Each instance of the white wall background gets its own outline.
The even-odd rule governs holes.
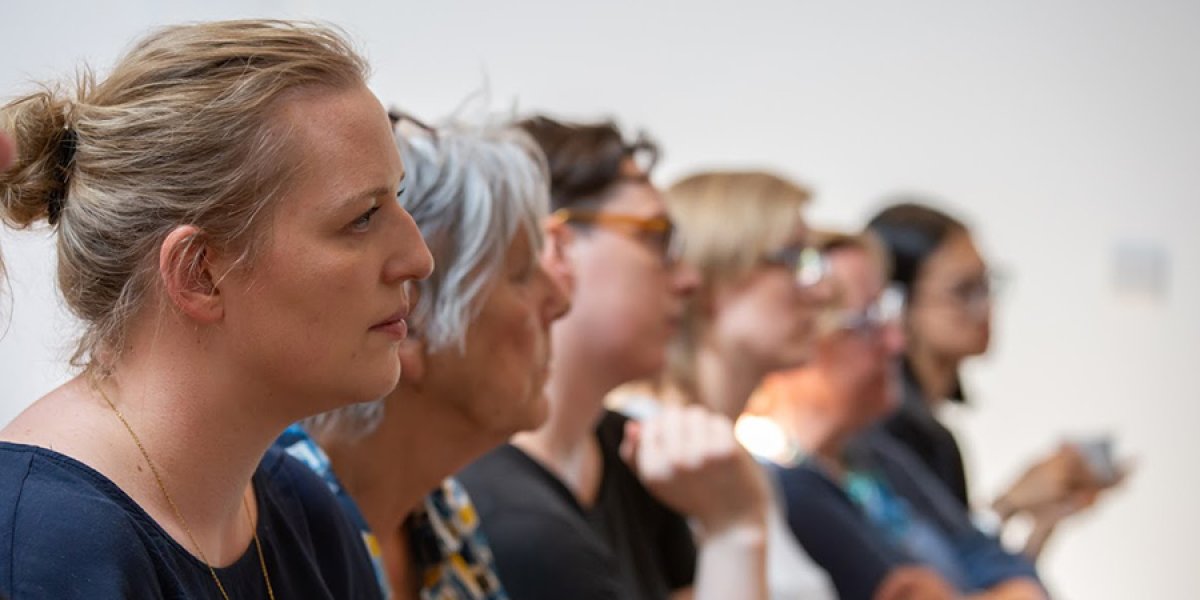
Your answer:
[[[1183,0],[1120,2],[1114,0],[974,2],[925,0],[906,2],[739,1],[643,2],[329,0],[33,2],[6,0],[0,11],[0,95],[15,95],[29,80],[69,73],[82,58],[103,69],[146,27],[179,21],[244,16],[314,17],[342,24],[358,39],[376,67],[374,86],[383,98],[429,118],[445,113],[486,82],[496,108],[544,109],[587,118],[607,114],[650,130],[665,146],[664,180],[702,165],[739,164],[776,167],[813,185],[820,197],[811,214],[820,225],[858,226],[871,214],[880,195],[897,190],[929,190],[975,225],[986,250],[1016,277],[1001,303],[996,350],[968,370],[975,405],[961,420],[977,491],[997,491],[1028,458],[1051,447],[1063,434],[1115,432],[1123,451],[1140,459],[1137,476],[1101,507],[1063,529],[1043,560],[1044,575],[1062,597],[1076,599],[1182,598],[1200,596],[1196,541],[1200,536],[1200,394],[1193,378],[1200,352],[1200,164],[1200,4]],[[0,342],[0,423],[68,376],[63,364],[73,328],[53,293],[51,245],[45,233],[2,233],[0,240],[11,269],[8,330]],[[1116,293],[1113,283],[1114,247],[1122,241],[1155,245],[1168,255],[1170,284],[1158,299],[1133,299]]]

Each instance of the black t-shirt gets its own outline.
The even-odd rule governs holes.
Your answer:
[[[697,552],[685,518],[654,499],[618,454],[627,418],[607,411],[596,431],[603,458],[603,475],[594,507],[583,508],[565,484],[538,462],[513,445],[505,445],[486,455],[457,475],[476,505],[484,532],[494,552],[501,581],[513,600],[664,600],[672,591],[692,585]]]
[[[936,477],[942,481],[965,509],[970,506],[967,478],[960,449],[954,434],[940,423],[930,409],[929,404],[916,380],[915,374],[907,361],[902,361],[903,387],[903,399],[900,407],[878,426],[905,446],[922,461]],[[950,401],[965,402],[960,386],[956,385],[950,397]]]
[[[220,598],[208,568],[172,538],[148,514],[110,480],[81,462],[44,448],[0,442],[0,594],[19,600]],[[362,542],[324,483],[309,470],[280,450],[269,450],[253,477],[259,516],[257,530],[273,590],[277,598],[332,599],[377,599],[382,597]],[[216,572],[230,598],[268,598],[257,552],[252,541],[245,554],[231,565]]]

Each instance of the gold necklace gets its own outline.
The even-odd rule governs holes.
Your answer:
[[[147,464],[159,488],[175,516],[182,525],[190,542],[195,548],[201,560],[207,568],[222,597],[226,600],[230,599],[215,570],[195,538],[188,523],[167,490],[164,482],[143,444],[125,417],[103,390],[98,383],[93,382],[92,386],[102,397],[123,425],[135,443]],[[250,508],[245,493],[242,498],[247,521],[251,528],[261,569],[270,600],[276,600],[273,591],[266,566],[262,546],[253,523],[250,517]]]

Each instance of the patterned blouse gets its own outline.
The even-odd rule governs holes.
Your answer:
[[[422,507],[410,514],[406,521],[414,563],[422,578],[420,600],[508,600],[508,596],[497,576],[493,555],[479,524],[479,518],[469,496],[460,484],[452,478],[448,478],[426,497]],[[327,455],[299,425],[291,425],[275,443],[323,478],[362,535],[363,541],[373,562],[377,578],[386,599],[393,597],[377,539],[371,531],[356,504],[337,479]]]

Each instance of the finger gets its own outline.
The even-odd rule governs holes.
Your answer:
[[[680,458],[682,463],[693,470],[704,464],[707,459],[709,447],[712,441],[709,437],[708,425],[709,420],[705,410],[699,407],[691,406],[681,411],[679,424],[680,432]]]
[[[709,441],[710,450],[720,456],[728,456],[738,449],[739,445],[734,434],[733,425],[725,416],[713,413],[708,416],[706,437]]]
[[[874,598],[876,600],[904,600],[910,597],[910,592],[913,587],[913,583],[907,572],[901,567],[893,571],[891,575],[884,580],[877,589]]]
[[[668,404],[665,408],[659,421],[661,441],[664,458],[677,468],[684,467],[691,468],[692,464],[688,462],[689,433],[686,428],[687,424],[686,409],[672,404]]]
[[[663,414],[641,422],[636,455],[635,471],[644,481],[660,481],[666,479],[669,472],[668,462],[663,449],[663,443],[661,431],[663,424]]]
[[[1120,461],[1115,469],[1116,475],[1112,480],[1104,487],[1109,488],[1122,484],[1136,469],[1138,461],[1132,457]]]

